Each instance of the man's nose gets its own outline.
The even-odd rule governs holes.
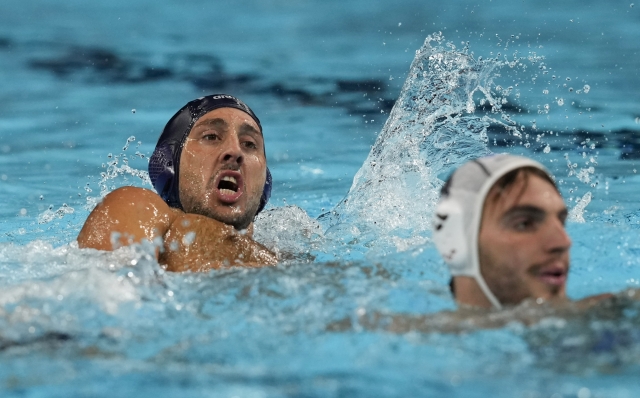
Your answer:
[[[242,163],[244,158],[243,154],[238,137],[234,136],[229,136],[225,141],[222,156],[223,161],[228,162],[234,162],[240,164]]]

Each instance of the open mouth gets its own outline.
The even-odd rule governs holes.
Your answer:
[[[218,189],[221,193],[229,195],[233,195],[233,194],[238,192],[238,184],[236,178],[232,176],[224,176],[220,181],[218,185]]]
[[[220,200],[226,203],[232,203],[238,200],[241,196],[243,192],[242,183],[242,176],[238,171],[227,170],[220,173],[217,180],[216,191]]]
[[[544,282],[553,285],[562,285],[566,282],[567,276],[567,271],[560,267],[550,267],[552,268],[543,269],[537,276]]]

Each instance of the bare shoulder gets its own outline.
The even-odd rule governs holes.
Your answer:
[[[123,210],[129,207],[136,207],[145,204],[156,204],[164,203],[161,197],[154,192],[148,189],[130,186],[127,186],[118,188],[106,195],[96,207],[95,209],[107,207],[122,208]]]
[[[136,187],[122,187],[111,192],[96,206],[87,219],[77,239],[79,246],[104,250],[112,250],[121,246],[140,242],[145,239],[151,241],[164,235],[174,219],[180,212],[169,207],[157,194],[150,190]]]

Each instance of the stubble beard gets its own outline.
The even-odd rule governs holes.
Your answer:
[[[208,204],[209,195],[213,195],[215,191],[215,178],[211,178],[207,184],[204,194],[204,198],[200,198],[195,194],[188,190],[180,192],[180,197],[183,209],[187,213],[201,215],[216,220],[225,224],[233,226],[237,230],[243,230],[248,228],[254,219],[260,204],[261,196],[256,196],[248,199],[245,211],[243,212],[236,208],[229,214],[222,214],[213,207]],[[219,205],[228,208],[233,208],[235,205]]]
[[[502,305],[517,305],[528,298],[532,298],[532,294],[526,282],[521,276],[509,271],[508,269],[501,270],[497,263],[491,260],[488,255],[484,254],[482,250],[480,250],[479,258],[480,262],[480,270],[483,278],[489,289]]]
[[[527,282],[528,278],[534,278],[538,270],[544,265],[538,265],[530,266],[524,275],[522,275],[507,271],[501,271],[494,264],[490,265],[486,262],[481,264],[481,273],[487,285],[496,298],[503,304],[508,305],[517,305],[527,299],[537,299],[536,295]],[[549,285],[545,287],[545,292],[549,299],[553,299],[562,297],[562,292],[565,285]]]

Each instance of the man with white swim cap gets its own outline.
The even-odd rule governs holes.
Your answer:
[[[499,309],[503,306],[516,305],[529,298],[549,300],[566,299],[565,287],[569,268],[569,249],[572,243],[565,230],[565,222],[568,212],[563,200],[549,172],[539,163],[527,158],[509,155],[495,155],[470,161],[456,170],[443,187],[433,221],[433,238],[435,245],[449,267],[452,275],[452,291],[458,303],[470,306]]]
[[[266,205],[271,193],[271,176],[267,167],[262,127],[258,118],[248,106],[235,97],[224,94],[214,94],[190,101],[171,118],[163,130],[149,164],[149,175],[156,191],[134,187],[122,187],[108,194],[88,217],[77,239],[79,247],[109,250],[147,240],[155,244],[157,260],[171,271],[197,271],[234,265],[254,266],[271,265],[277,262],[276,256],[263,246],[252,240],[254,218]]]

